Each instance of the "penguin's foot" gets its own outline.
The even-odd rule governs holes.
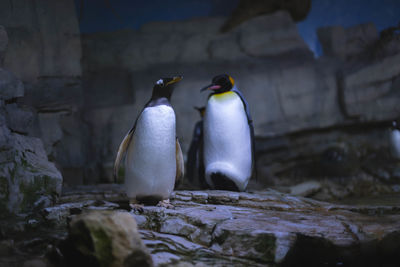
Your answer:
[[[160,201],[159,201],[157,205],[157,207],[163,207],[167,209],[172,209],[176,208],[171,204],[170,205],[170,200],[168,199]]]
[[[131,198],[129,206],[134,212],[137,212],[142,213],[144,210],[144,205],[138,203],[137,200],[132,200]]]

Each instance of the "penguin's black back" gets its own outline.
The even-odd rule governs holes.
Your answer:
[[[187,174],[189,182],[195,183],[196,171],[197,169],[197,177],[199,184],[202,189],[209,188],[205,180],[205,172],[203,152],[203,120],[199,120],[196,124],[194,128],[192,140],[188,151],[187,170]]]

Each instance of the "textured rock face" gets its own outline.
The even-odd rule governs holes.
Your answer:
[[[291,16],[294,21],[300,21],[304,19],[307,15],[311,7],[311,0],[271,0],[273,1],[257,0],[249,1],[241,0],[236,8],[231,15],[225,22],[221,29],[221,31],[225,32],[230,30],[237,26],[245,21],[261,15],[265,15],[273,13],[279,10],[285,10],[289,12]]]
[[[133,71],[147,68],[156,65],[172,63],[192,63],[204,62],[214,59],[222,59],[232,61],[242,57],[248,58],[254,56],[274,56],[295,51],[299,51],[304,56],[312,57],[311,53],[299,35],[293,22],[287,12],[281,11],[268,16],[259,17],[242,24],[237,30],[227,34],[220,34],[217,27],[222,24],[224,18],[206,18],[181,22],[155,22],[144,25],[139,31],[123,30],[110,33],[87,34],[82,36],[83,48],[83,71],[94,71],[113,68],[117,69],[122,67]],[[228,51],[221,52],[221,47]]]
[[[332,57],[336,57],[342,59],[348,59],[352,57],[366,52],[378,39],[378,32],[374,24],[370,23],[350,27],[346,29],[341,26],[331,26],[319,28],[317,32],[320,41],[324,52],[324,55]]]
[[[134,212],[124,212],[124,218],[131,216],[135,218],[143,241],[150,251],[155,266],[172,266],[189,263],[198,266],[227,266],[277,266],[319,266],[324,265],[335,266],[338,262],[346,266],[375,266],[379,263],[385,266],[398,262],[399,219],[398,206],[389,204],[375,204],[356,206],[337,205],[289,195],[269,190],[251,193],[222,191],[176,191],[171,198],[174,209],[146,206],[142,213]],[[112,203],[103,200],[115,201],[117,193],[115,189],[101,192],[96,189],[85,188],[90,191],[69,192],[65,199],[60,200],[70,202],[49,208],[44,219],[48,222],[65,225],[67,216],[71,216],[74,223],[79,221],[75,214],[96,209],[130,209],[121,194],[118,202]],[[107,229],[109,223],[98,216],[95,224]],[[107,221],[113,216],[120,216],[120,210],[108,213]],[[102,196],[103,201],[88,200]],[[395,198],[392,203],[398,203]]]
[[[8,41],[8,36],[6,31],[5,30],[4,26],[0,25],[0,67],[4,66],[3,65],[3,61],[5,52],[7,47]]]
[[[52,205],[61,192],[62,178],[60,173],[52,163],[48,161],[41,140],[36,138],[24,136],[17,134],[11,133],[4,128],[2,129],[6,134],[7,146],[1,146],[0,179],[2,184],[1,189],[1,210],[15,213],[45,206]]]
[[[23,89],[21,79],[25,84],[25,94],[23,99],[19,99],[18,103],[32,107],[40,114],[33,116],[33,129],[28,133],[42,139],[49,157],[58,163],[64,175],[70,183],[82,184],[84,180],[84,174],[91,166],[85,168],[87,156],[86,151],[90,148],[87,141],[88,135],[87,125],[82,121],[80,110],[85,99],[81,84],[81,45],[79,27],[73,0],[50,1],[32,1],[28,2],[16,0],[18,1],[0,1],[0,25],[4,26],[0,31],[0,64],[21,80],[14,79],[21,84],[6,85],[10,92],[15,92],[13,97],[19,97],[23,95]],[[30,119],[25,112],[12,113],[8,118],[10,128],[19,133],[26,133],[28,129],[22,129],[25,122]],[[0,87],[3,86],[5,72],[0,70]],[[7,32],[8,36],[4,34],[4,28]],[[9,121],[15,118],[19,121]],[[13,82],[10,78],[5,80]]]
[[[400,54],[385,58],[378,62],[358,68],[348,73],[344,73],[343,78],[344,102],[348,114],[353,117],[359,117],[364,120],[371,121],[376,121],[385,120],[385,118],[396,118],[400,113],[400,107],[398,104],[400,100]]]
[[[49,162],[41,140],[34,137],[23,135],[29,133],[33,118],[33,114],[27,109],[23,109],[16,103],[16,99],[24,96],[24,88],[22,82],[9,72],[0,68],[0,210],[3,215],[9,212],[15,213],[28,211],[32,209],[36,209],[51,205],[61,193],[62,180],[62,176],[53,163]]]
[[[6,105],[6,118],[7,124],[10,129],[15,132],[26,134],[30,131],[29,130],[32,126],[33,120],[33,116],[32,112],[28,109],[23,109],[19,107],[16,103],[11,103],[13,104]]]
[[[4,69],[0,68],[0,98],[6,100],[8,100],[13,98],[22,97],[24,94],[24,89],[23,84],[20,80],[15,77],[15,75],[8,71]]]
[[[315,60],[299,36],[295,25],[287,12],[281,11],[267,16],[260,16],[247,21],[228,33],[222,34],[217,31],[223,22],[223,18],[213,18],[176,22],[150,23],[145,25],[138,31],[125,30],[112,33],[86,34],[82,39],[84,55],[83,60],[84,77],[99,76],[103,73],[117,73],[114,83],[117,89],[103,82],[98,86],[88,84],[90,92],[100,90],[107,100],[96,100],[91,109],[85,113],[85,119],[102,135],[93,139],[98,159],[106,177],[101,179],[111,181],[111,177],[107,178],[120,141],[133,124],[136,117],[150,97],[153,83],[161,77],[183,74],[184,78],[172,94],[172,104],[177,116],[177,133],[181,141],[183,151],[187,151],[191,138],[192,128],[198,119],[198,114],[192,107],[205,105],[208,96],[197,92],[217,74],[227,73],[233,76],[237,85],[248,101],[254,122],[256,136],[264,138],[282,136],[296,132],[317,130],[351,124],[356,121],[364,123],[392,120],[400,115],[397,103],[400,72],[395,66],[399,66],[397,54],[374,62],[363,59],[361,55],[368,54],[378,38],[375,26],[369,23],[345,29],[340,27],[321,29],[319,35],[328,56]],[[112,95],[117,91],[124,96],[124,100],[118,99]],[[112,103],[124,104],[119,107]],[[313,142],[311,136],[309,146]]]
[[[398,193],[400,181],[398,161],[390,153],[390,138],[388,128],[390,123],[379,123],[361,126],[349,126],[338,129],[329,129],[315,132],[311,135],[307,133],[290,135],[273,138],[257,139],[257,146],[260,150],[258,160],[259,180],[267,187],[271,187],[281,191],[306,196],[325,201],[335,201],[351,197],[363,197]]]
[[[305,54],[310,53],[307,46],[300,36],[295,25],[287,12],[277,12],[271,15],[255,18],[239,27],[240,31],[239,43],[242,51],[248,55],[257,57],[270,56],[275,56],[281,54],[292,52],[301,52],[298,54]]]
[[[4,60],[4,66],[15,74],[25,82],[32,81],[41,76],[76,76],[81,74],[81,68],[80,63],[81,51],[78,22],[75,12],[74,2],[70,0],[54,1],[31,1],[27,2],[26,1],[2,1],[0,4],[0,24],[6,28],[9,38],[8,48]]]
[[[63,251],[68,264],[81,264],[83,263],[101,266],[153,266],[152,258],[143,243],[139,234],[135,220],[128,212],[121,212],[92,211],[91,212],[82,214],[74,218],[71,222],[69,228],[69,238],[67,241],[70,246],[68,252],[65,247]]]

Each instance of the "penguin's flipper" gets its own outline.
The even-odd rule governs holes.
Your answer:
[[[178,138],[176,138],[176,175],[175,184],[175,188],[182,182],[184,175],[184,162],[183,155],[180,144]]]
[[[247,118],[250,131],[251,140],[252,154],[253,159],[252,162],[252,169],[253,175],[257,181],[258,176],[257,171],[257,161],[255,147],[255,138],[253,121],[251,116],[249,107],[248,103],[241,92],[235,87],[235,88],[230,91],[234,92],[239,96],[243,103]]]
[[[118,150],[114,165],[113,176],[114,174],[114,180],[115,184],[117,181],[117,177],[120,163],[122,160],[128,148],[128,147],[131,143],[133,138],[132,138],[134,133],[135,127],[133,127],[126,135],[120,145]]]

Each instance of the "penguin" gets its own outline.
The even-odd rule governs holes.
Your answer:
[[[400,160],[400,125],[397,121],[393,121],[392,124],[390,132],[390,147],[391,153],[394,158],[398,160]]]
[[[207,189],[208,186],[205,180],[204,173],[203,145],[203,120],[205,112],[205,107],[194,107],[199,113],[201,119],[196,123],[193,131],[193,135],[192,139],[187,155],[187,168],[186,166],[188,180],[191,184],[201,189]]]
[[[119,147],[114,166],[114,178],[116,179],[120,163],[125,154],[125,186],[126,193],[133,207],[139,203],[148,204],[154,204],[159,203],[159,205],[168,207],[169,197],[174,188],[176,182],[183,178],[184,172],[184,164],[183,157],[179,141],[176,136],[176,120],[174,111],[170,104],[170,100],[175,84],[183,78],[181,76],[170,78],[163,78],[157,81],[154,86],[151,97],[137,118],[133,126],[124,138]]]
[[[253,173],[256,177],[255,168],[254,129],[252,119],[250,115],[249,106],[246,100],[236,86],[233,78],[226,74],[221,74],[213,78],[211,84],[201,89],[201,91],[209,90],[211,93],[208,98],[204,120],[204,158],[206,182],[211,188],[216,189],[236,191],[244,191]]]

